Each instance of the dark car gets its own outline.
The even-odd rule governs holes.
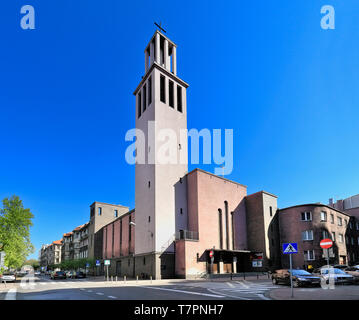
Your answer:
[[[79,272],[78,272],[76,277],[79,278],[86,278],[86,273],[85,273],[81,271]]]
[[[317,276],[314,276],[310,273],[304,270],[296,269],[297,270],[292,270],[292,274],[293,284],[294,287],[307,286],[319,286],[321,282],[321,278]],[[282,283],[288,285],[290,285],[290,270],[286,269],[282,269],[280,270],[276,270],[272,275],[272,280],[273,284],[278,284]]]
[[[60,279],[66,279],[66,274],[62,271],[56,271],[51,274],[51,279],[55,279],[53,280]]]

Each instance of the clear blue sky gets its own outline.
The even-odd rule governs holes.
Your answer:
[[[144,72],[144,48],[154,31],[153,21],[161,21],[171,39],[178,44],[178,75],[191,85],[188,91],[188,128],[234,128],[234,170],[229,178],[247,185],[249,194],[263,189],[279,196],[279,207],[311,202],[327,202],[329,197],[342,198],[359,193],[359,104],[359,2],[355,0],[227,1],[147,1],[31,0],[27,1],[9,0],[1,3],[0,14],[1,49],[0,54],[0,199],[17,194],[35,215],[32,239],[37,251],[42,244],[51,242],[89,219],[89,205],[95,201],[120,204],[134,207],[134,167],[125,164],[124,155],[127,144],[124,139],[126,131],[135,125],[135,99],[132,94]],[[36,12],[36,29],[24,31],[20,27],[20,7],[26,4],[34,5]],[[336,30],[322,30],[320,26],[320,7],[327,4],[333,5],[336,11]],[[213,171],[213,166],[201,165],[204,170]]]

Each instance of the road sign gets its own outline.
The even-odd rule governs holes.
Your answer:
[[[294,254],[298,253],[297,243],[287,243],[283,244],[283,254]]]
[[[320,247],[324,249],[328,249],[332,247],[333,243],[334,242],[330,239],[323,239],[320,243]]]
[[[5,261],[5,254],[6,256],[5,252],[0,252],[0,268],[4,267]]]
[[[88,263],[86,263],[86,268],[90,267],[90,264]]]
[[[104,265],[110,265],[110,260],[104,260]]]
[[[212,258],[214,256],[214,252],[212,249],[209,253],[210,258]]]
[[[252,263],[252,267],[262,267],[262,260],[253,260]]]
[[[100,260],[96,260],[96,266],[100,266],[101,262],[100,264]]]

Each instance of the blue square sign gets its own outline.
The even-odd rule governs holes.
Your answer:
[[[283,247],[283,254],[294,254],[298,253],[297,243],[286,243],[282,245]]]

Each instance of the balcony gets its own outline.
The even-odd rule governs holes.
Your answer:
[[[178,240],[199,240],[199,237],[198,232],[195,231],[181,230],[177,232],[176,231],[175,239]]]

